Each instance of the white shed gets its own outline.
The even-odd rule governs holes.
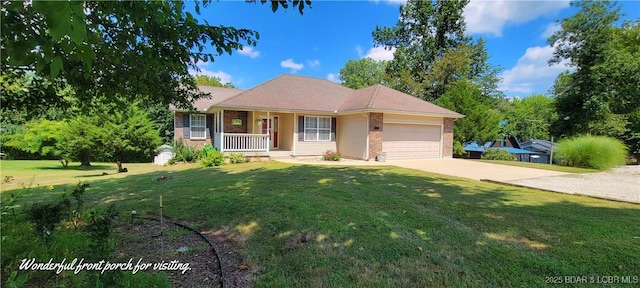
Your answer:
[[[160,146],[156,148],[157,156],[154,157],[154,164],[159,165],[166,165],[170,159],[174,157],[173,148],[170,146],[165,144]]]

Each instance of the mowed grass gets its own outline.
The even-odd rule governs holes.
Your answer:
[[[491,160],[473,160],[476,161],[504,165],[521,167],[538,169],[570,173],[589,173],[600,172],[600,170],[592,169],[588,168],[584,168],[565,166],[553,164],[548,164],[527,162],[515,161]]]
[[[567,276],[640,276],[640,205],[510,187],[386,166],[382,167],[313,166],[266,162],[231,165],[215,168],[202,168],[196,164],[161,167],[146,164],[128,165],[130,172],[117,175],[98,176],[84,175],[88,171],[70,170],[63,173],[42,167],[56,167],[57,162],[2,161],[2,176],[13,175],[16,181],[27,181],[36,172],[34,182],[40,185],[20,200],[26,207],[36,201],[56,201],[63,190],[71,191],[79,177],[90,182],[86,197],[88,203],[104,207],[113,203],[124,214],[133,209],[143,214],[159,215],[158,196],[163,195],[164,215],[189,222],[202,231],[226,229],[235,244],[242,248],[245,263],[255,272],[254,287],[526,287],[547,286],[548,281]],[[51,192],[43,187],[51,183],[40,181],[40,175],[45,179],[66,180],[68,184],[57,184]],[[172,176],[166,181],[156,181],[160,176]]]

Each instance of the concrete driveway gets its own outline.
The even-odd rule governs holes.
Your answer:
[[[569,173],[529,168],[511,166],[481,162],[477,161],[460,159],[431,159],[427,160],[390,160],[386,163],[405,168],[415,169],[429,172],[455,176],[477,180],[486,179],[501,182],[533,178],[564,175]]]

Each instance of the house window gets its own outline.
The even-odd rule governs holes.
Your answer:
[[[304,139],[306,141],[331,141],[331,117],[325,117],[305,116],[304,127],[305,125],[304,134],[305,132]]]
[[[191,131],[190,138],[193,139],[206,139],[206,115],[204,114],[191,114],[190,117],[191,127]]]

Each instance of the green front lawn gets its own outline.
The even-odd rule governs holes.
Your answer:
[[[255,287],[395,287],[399,286],[438,287],[490,286],[517,287],[546,286],[551,277],[578,276],[640,276],[640,205],[630,204],[505,186],[387,166],[371,167],[338,167],[295,165],[276,162],[249,163],[212,168],[189,165],[160,167],[149,164],[130,164],[128,173],[100,176],[101,170],[58,170],[56,162],[2,161],[2,177],[14,175],[14,183],[31,181],[40,186],[20,200],[26,207],[35,201],[54,201],[64,190],[71,191],[78,179],[90,181],[91,186],[87,191],[87,202],[104,207],[113,202],[122,213],[134,209],[141,213],[158,214],[158,197],[163,195],[164,214],[174,219],[187,220],[203,231],[228,227],[235,245],[242,247],[246,262],[257,274],[254,280]],[[172,175],[168,181],[155,181],[159,176]],[[57,183],[51,191],[45,189],[50,180]],[[17,188],[3,184],[2,197],[8,196],[5,187]],[[3,255],[3,274],[6,260]]]
[[[493,160],[473,160],[476,161],[497,164],[513,166],[539,169],[555,171],[559,172],[574,173],[586,173],[601,172],[600,170],[585,168],[572,167],[553,164],[534,163],[528,162],[515,161]]]

